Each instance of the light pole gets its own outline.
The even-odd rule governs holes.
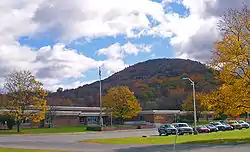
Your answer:
[[[102,94],[101,81],[101,67],[99,67],[99,80],[100,84],[99,89],[100,87],[100,115],[98,116],[100,116],[99,120],[100,122],[100,126],[103,126],[103,122],[102,113]]]
[[[190,81],[192,86],[193,86],[193,102],[194,106],[193,104],[194,108],[194,120],[195,134],[197,134],[198,133],[196,127],[197,120],[196,107],[195,91],[195,86],[194,81],[193,81],[189,78],[181,78],[184,80],[189,80]]]

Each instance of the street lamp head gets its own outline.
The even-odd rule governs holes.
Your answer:
[[[188,80],[190,78],[186,77],[181,78],[184,80]]]

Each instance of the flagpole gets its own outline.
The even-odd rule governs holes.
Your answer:
[[[101,81],[101,67],[99,67],[99,76],[100,88],[99,86],[100,90],[100,116],[99,120],[100,122],[100,126],[103,126],[102,111],[102,94]]]

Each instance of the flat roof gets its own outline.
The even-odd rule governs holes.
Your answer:
[[[148,110],[144,111],[141,111],[140,114],[177,114],[181,112],[180,110]]]
[[[56,110],[100,110],[100,107],[81,107],[67,106],[52,106],[55,107]]]

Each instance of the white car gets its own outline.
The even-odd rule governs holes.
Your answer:
[[[179,135],[188,134],[193,134],[194,132],[192,127],[191,127],[186,123],[173,123],[174,127],[177,128],[178,132]]]
[[[242,125],[242,128],[249,128],[250,126],[250,124],[242,120],[241,120],[237,121],[237,122]]]

